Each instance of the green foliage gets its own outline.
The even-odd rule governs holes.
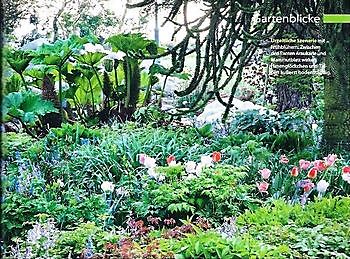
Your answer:
[[[304,209],[299,205],[287,205],[284,201],[280,200],[275,201],[272,207],[264,207],[252,212],[247,212],[237,218],[237,224],[242,227],[249,226],[248,232],[256,239],[270,245],[286,245],[290,248],[290,252],[293,257],[298,257],[313,258],[323,256],[346,258],[345,255],[349,253],[350,249],[349,243],[350,237],[349,227],[350,223],[349,219],[350,213],[348,209],[350,205],[350,199],[347,197],[336,197],[334,198],[318,200],[308,204]]]
[[[50,101],[42,100],[40,95],[38,95],[30,91],[24,92],[15,92],[11,93],[4,97],[3,104],[3,115],[6,121],[12,118],[16,118],[20,120],[24,123],[30,125],[28,126],[33,126],[39,119],[39,117],[51,112],[56,112],[57,110]]]
[[[286,75],[282,77],[278,77],[273,81],[273,85],[282,85],[284,84],[289,86],[290,87],[303,93],[308,93],[312,92],[312,84],[315,82],[320,82],[321,78],[322,77],[315,77],[307,75]]]
[[[106,56],[107,54],[99,52],[88,52],[78,55],[74,55],[74,57],[75,59],[83,64],[90,65],[88,66],[93,66],[100,62],[102,58]]]
[[[29,230],[31,223],[33,223],[39,214],[43,214],[50,215],[61,228],[66,228],[74,225],[81,220],[87,221],[88,220],[101,223],[102,219],[98,218],[106,212],[106,205],[104,199],[98,195],[89,196],[78,190],[70,189],[63,189],[56,183],[48,185],[38,182],[36,186],[34,181],[32,187],[28,186],[29,190],[25,194],[24,190],[19,190],[22,192],[5,192],[5,201],[1,204],[2,212],[5,218],[2,222],[2,228],[4,240],[8,243],[11,238],[16,236],[23,237],[26,230]],[[8,179],[10,185],[14,184],[11,175]],[[35,193],[34,189],[38,190]]]
[[[149,40],[144,37],[141,33],[133,33],[129,34],[121,34],[112,36],[107,39],[106,42],[111,44],[113,51],[118,52],[116,51],[121,51],[129,55],[134,55],[138,54],[140,55],[148,53],[148,54],[152,54],[154,55],[158,53],[158,48],[153,40]]]
[[[159,107],[153,105],[149,105],[149,106],[139,108],[134,114],[134,117],[137,122],[141,124],[153,126],[157,126],[166,121],[169,119],[169,115],[161,110]]]
[[[94,246],[95,252],[103,250],[104,246],[107,242],[114,243],[118,241],[119,237],[118,235],[105,231],[100,227],[93,222],[80,223],[76,228],[70,230],[62,231],[59,236],[54,247],[51,252],[53,254],[60,257],[65,258],[70,254],[74,256],[79,256],[83,251],[85,249],[88,242],[92,242]]]
[[[20,91],[22,86],[23,86],[23,82],[19,74],[14,74],[12,75],[6,79],[5,84],[3,90],[3,95],[6,95],[13,92],[18,92]]]
[[[35,63],[56,66],[62,68],[64,64],[73,53],[75,51],[83,46],[89,40],[82,38],[77,37],[79,36],[72,36],[66,40],[58,40],[51,44],[45,44],[40,47],[36,52],[37,56],[34,61]]]
[[[29,65],[29,64],[34,57],[35,56],[33,52],[21,50],[13,50],[7,49],[5,52],[5,56],[6,60],[12,69],[18,73],[18,74],[22,75],[24,71]]]
[[[249,204],[249,199],[246,195],[249,186],[242,185],[238,185],[239,180],[245,177],[244,168],[236,168],[232,166],[218,166],[214,169],[206,170],[198,177],[191,179],[186,179],[181,181],[177,180],[184,172],[181,172],[181,167],[176,167],[173,169],[171,165],[167,171],[162,168],[157,169],[166,175],[166,179],[173,179],[168,182],[163,184],[158,184],[152,180],[148,184],[142,195],[142,200],[149,206],[141,213],[154,213],[163,217],[169,215],[177,218],[181,216],[195,214],[209,218],[215,221],[220,221],[224,216],[228,216],[234,214],[238,211],[239,206],[244,206],[245,200]],[[144,217],[145,215],[138,215]]]

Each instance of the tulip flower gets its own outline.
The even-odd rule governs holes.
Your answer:
[[[145,158],[148,156],[145,154],[138,154],[138,159],[140,164],[144,165],[145,161]]]
[[[262,182],[260,183],[256,183],[257,187],[259,191],[259,192],[263,193],[267,193],[267,188],[268,190],[269,184],[266,182]]]
[[[317,176],[318,171],[316,167],[314,167],[310,169],[308,173],[308,177],[312,179],[316,178]]]
[[[313,164],[314,168],[315,168],[319,171],[325,171],[327,168],[327,166],[325,162],[321,160],[317,160],[313,162]]]
[[[342,175],[342,179],[348,183],[350,184],[350,166],[344,166],[342,169],[343,174]]]
[[[208,156],[201,156],[201,163],[204,167],[208,167],[212,166],[212,157]]]
[[[328,182],[324,180],[320,180],[317,184],[317,187],[316,188],[319,193],[324,194],[326,191],[329,185],[329,183]]]
[[[169,155],[166,160],[168,165],[173,164],[174,164],[174,161],[176,165],[176,159],[174,155]]]
[[[269,178],[271,174],[271,170],[270,170],[266,168],[263,169],[259,171],[261,174],[262,178],[266,180],[269,179]]]
[[[151,168],[155,168],[156,166],[156,160],[153,158],[146,156],[144,160],[144,164],[143,164],[145,167],[150,169]]]
[[[313,188],[314,187],[314,183],[313,183],[308,179],[304,180],[302,180],[297,182],[296,186],[300,188],[303,188],[304,192],[306,193],[310,192]]]
[[[299,165],[302,170],[306,170],[310,167],[311,163],[310,161],[305,160],[301,159],[299,162]]]
[[[328,155],[328,156],[324,158],[326,163],[327,168],[328,167],[333,165],[337,159],[337,155],[333,154],[332,154]]]
[[[291,175],[294,177],[297,177],[299,173],[299,168],[296,166],[294,166],[291,171]]]
[[[342,169],[343,174],[350,174],[350,166],[344,166]]]
[[[221,159],[221,153],[216,151],[212,153],[212,161],[215,162],[219,162]]]
[[[185,169],[186,173],[191,174],[195,173],[196,171],[196,166],[197,166],[195,162],[193,161],[189,161],[185,163]]]
[[[289,160],[286,155],[281,155],[280,159],[280,163],[287,164],[289,163]]]
[[[308,182],[310,183],[305,184],[303,188],[305,193],[307,193],[311,191],[314,187],[314,184],[312,182]]]

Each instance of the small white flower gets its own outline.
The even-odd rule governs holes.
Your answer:
[[[143,165],[147,168],[152,169],[150,168],[154,168],[158,165],[156,165],[156,160],[153,158],[146,156],[144,159],[144,163]]]
[[[165,176],[163,174],[159,174],[158,179],[158,181],[164,181],[165,180]]]
[[[60,187],[64,187],[64,183],[59,179],[58,178],[57,183]]]
[[[320,180],[317,184],[317,191],[320,193],[325,193],[329,185],[329,183],[328,182],[324,180]]]
[[[312,130],[315,131],[316,131],[317,127],[318,129],[318,124],[314,123],[312,125]]]
[[[189,161],[185,163],[185,170],[188,174],[195,173],[196,171],[196,163],[193,161]]]
[[[112,182],[106,181],[104,181],[101,185],[101,189],[105,192],[113,192],[115,186]]]
[[[203,156],[201,156],[201,163],[204,167],[208,167],[212,166],[212,157],[207,155]]]

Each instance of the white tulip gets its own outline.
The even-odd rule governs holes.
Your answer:
[[[348,173],[343,173],[342,175],[342,179],[348,183],[350,184],[350,174]]]
[[[207,155],[203,156],[201,156],[201,163],[204,167],[208,167],[212,166],[212,157]]]
[[[144,165],[145,167],[151,169],[149,168],[154,168],[158,165],[156,165],[156,160],[153,158],[146,156],[144,160]]]
[[[112,182],[106,181],[104,181],[101,185],[101,189],[105,192],[113,192],[115,186]]]
[[[329,185],[329,183],[328,182],[324,180],[320,180],[317,184],[317,191],[320,193],[325,193]]]
[[[195,173],[196,171],[196,163],[193,161],[189,161],[185,163],[185,170],[188,174]]]

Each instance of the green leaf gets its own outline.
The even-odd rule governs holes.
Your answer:
[[[96,65],[101,59],[107,55],[107,54],[99,52],[91,53],[93,52],[86,52],[88,53],[78,55],[74,55],[74,58],[80,62],[87,65],[92,66]]]
[[[20,74],[28,67],[31,61],[34,57],[34,53],[30,51],[16,50],[14,50],[6,49],[4,55],[5,53],[5,58],[8,63],[13,70]]]
[[[121,34],[112,36],[107,39],[106,42],[111,44],[112,48],[112,50],[116,52],[120,50],[126,53],[132,54],[136,54],[140,52],[143,53],[150,52],[154,53],[154,46],[150,47],[151,44],[155,44],[154,41],[146,39],[141,33],[136,33],[132,34]],[[145,48],[148,47],[148,50]]]
[[[32,112],[26,112],[23,117],[23,122],[28,123],[30,125],[36,124],[35,123],[37,119],[37,116]]]

